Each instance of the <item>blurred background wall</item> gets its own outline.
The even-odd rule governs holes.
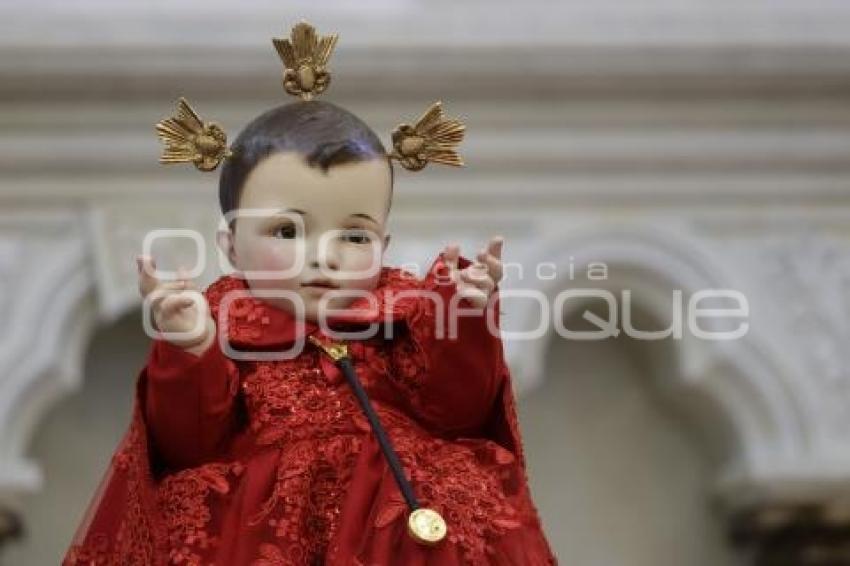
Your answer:
[[[663,339],[567,340],[550,329],[557,319],[570,328],[592,329],[584,313],[611,318],[603,302],[574,300],[544,311],[521,297],[504,303],[503,329],[550,328],[533,340],[508,339],[533,490],[549,537],[563,564],[593,566],[708,566],[748,564],[849,564],[850,407],[850,189],[850,5],[842,0],[604,0],[293,2],[33,0],[0,5],[0,315],[0,500],[6,521],[21,521],[24,533],[0,547],[0,563],[17,566],[57,564],[128,420],[132,386],[150,344],[141,327],[133,259],[146,233],[155,228],[192,228],[207,236],[205,284],[219,275],[212,238],[218,222],[217,176],[159,166],[153,123],[170,114],[179,95],[187,96],[204,118],[220,122],[232,137],[255,115],[287,99],[280,86],[280,65],[270,43],[302,18],[342,36],[332,62],[333,82],[325,97],[356,112],[388,140],[395,124],[413,119],[436,98],[467,123],[466,168],[397,175],[390,262],[426,266],[444,243],[457,240],[469,256],[494,232],[506,235],[506,260],[521,268],[509,271],[503,290],[535,290],[553,301],[562,290],[600,286],[619,300],[629,290],[638,329],[667,327],[678,290],[686,301],[701,289],[739,289],[749,301],[749,332],[739,340]],[[184,240],[156,250],[164,267],[191,261],[196,252]],[[588,281],[587,267],[595,262],[609,268],[604,281]]]

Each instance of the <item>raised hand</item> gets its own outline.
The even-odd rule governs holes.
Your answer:
[[[151,318],[155,327],[162,332],[179,333],[183,336],[163,338],[171,343],[197,355],[203,353],[215,337],[215,325],[210,315],[209,306],[204,296],[182,268],[178,269],[178,279],[171,281],[160,281],[154,274],[157,265],[152,257],[139,255],[136,259],[139,272],[139,290],[143,299],[148,299],[152,311]],[[204,322],[201,333],[192,332],[200,326],[200,321]]]
[[[444,257],[451,279],[456,284],[459,294],[467,299],[477,308],[484,308],[495,288],[503,276],[502,252],[504,240],[500,235],[491,238],[486,249],[480,250],[476,256],[476,260],[464,269],[459,269],[458,262],[460,255],[460,247],[455,244],[447,245],[444,251]]]

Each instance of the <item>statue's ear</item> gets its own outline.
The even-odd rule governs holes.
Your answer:
[[[217,241],[217,245],[227,258],[233,268],[237,269],[237,263],[236,252],[234,242],[234,236],[232,230],[229,228],[218,230],[216,235]]]

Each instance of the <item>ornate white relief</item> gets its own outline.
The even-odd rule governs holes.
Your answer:
[[[674,345],[676,361],[659,385],[669,389],[676,398],[688,403],[686,413],[695,415],[699,427],[718,431],[726,421],[733,436],[725,440],[728,459],[718,479],[718,490],[737,502],[755,487],[777,498],[816,491],[819,477],[850,479],[850,447],[845,439],[842,444],[828,443],[823,438],[823,423],[842,403],[847,414],[844,397],[835,395],[826,403],[809,375],[786,363],[785,351],[800,349],[800,344],[783,340],[784,327],[766,318],[755,318],[750,332],[741,339],[726,343],[684,338]],[[753,299],[753,311],[783,304],[773,293],[774,280],[762,280],[754,265],[740,262],[740,253],[731,250],[730,235],[723,242],[699,238],[681,221],[673,228],[662,227],[656,222],[633,222],[618,225],[597,221],[559,229],[553,227],[545,241],[524,259],[528,264],[543,259],[554,262],[563,273],[571,263],[582,269],[591,261],[601,261],[629,277],[609,281],[601,286],[615,292],[624,285],[632,289],[635,297],[642,295],[643,306],[654,311],[672,289],[681,289],[685,295],[707,288],[739,288]],[[818,253],[809,253],[810,264],[803,264],[797,271],[829,268],[830,275],[809,281],[808,292],[817,294],[829,336],[812,335],[812,347],[828,339],[840,343],[840,328],[846,315],[847,267],[836,268],[844,251],[843,242],[834,242]],[[514,349],[515,361],[531,385],[544,378],[541,365],[550,342],[548,338],[522,344]],[[829,357],[839,352],[832,347],[816,361],[838,378],[837,366],[841,366]],[[548,296],[571,283],[561,279],[544,283],[541,289]],[[740,238],[739,247],[756,248],[759,260],[765,257],[764,247]],[[837,308],[839,290],[845,294],[841,309]],[[795,253],[781,247],[780,258]],[[655,313],[662,321],[667,316],[662,308]],[[810,309],[804,308],[798,310],[805,317]],[[800,273],[788,277],[795,282]]]
[[[87,261],[87,250],[79,218],[73,214],[24,214],[0,217],[0,295],[3,299],[4,338],[0,344],[0,472],[0,496],[11,491],[37,489],[42,479],[38,466],[26,458],[27,444],[43,413],[58,399],[78,386],[81,378],[81,357],[93,320],[94,306],[91,301],[92,280]]]
[[[829,415],[828,422],[836,433],[850,433],[850,346],[850,244],[850,240],[809,233],[799,234],[770,240],[759,247],[758,254],[762,264],[758,271],[761,285],[770,292],[771,306],[784,325],[781,331],[792,345],[795,356],[801,363],[801,379],[815,380],[823,390],[820,400],[823,404],[824,416]]]

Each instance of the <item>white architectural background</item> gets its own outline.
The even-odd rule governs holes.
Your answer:
[[[507,236],[506,260],[522,264],[525,276],[506,279],[503,289],[536,289],[548,296],[587,284],[583,277],[588,262],[605,262],[611,271],[604,287],[617,295],[628,288],[647,328],[665,327],[674,290],[739,289],[750,301],[750,332],[733,343],[697,340],[574,342],[552,335],[507,344],[517,383],[535,496],[554,547],[565,564],[662,566],[735,564],[746,559],[725,545],[726,519],[742,507],[791,501],[841,507],[850,495],[850,4],[840,0],[467,1],[293,2],[137,2],[39,0],[0,7],[0,311],[0,498],[27,521],[28,538],[5,552],[11,565],[57,562],[129,414],[129,394],[148,345],[139,322],[134,260],[146,232],[155,228],[193,228],[207,236],[209,265],[204,284],[217,276],[212,237],[217,224],[217,176],[158,166],[153,123],[170,113],[177,96],[186,94],[203,116],[220,122],[231,135],[261,111],[283,101],[278,60],[268,38],[284,34],[300,17],[341,34],[328,98],[356,112],[389,140],[390,129],[438,98],[467,122],[466,169],[397,175],[391,261],[427,263],[446,241],[459,240],[470,253],[495,231]],[[505,329],[532,327],[536,314],[530,301],[506,302]],[[571,302],[557,315],[576,325],[585,306]],[[160,257],[172,267],[192,254],[175,246]],[[540,263],[554,264],[555,279],[532,276]]]

